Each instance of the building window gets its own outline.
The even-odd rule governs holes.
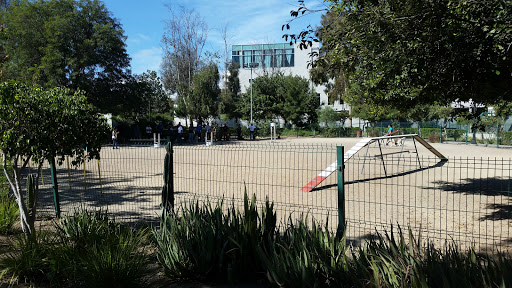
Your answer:
[[[250,63],[257,63],[261,66],[267,68],[294,67],[294,47],[288,43],[281,43],[277,44],[251,45],[232,45],[232,63],[239,63],[241,67],[248,68]]]

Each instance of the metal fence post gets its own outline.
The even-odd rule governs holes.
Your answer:
[[[164,168],[163,175],[164,185],[162,191],[162,202],[161,206],[162,210],[162,217],[168,214],[173,210],[174,206],[174,190],[173,167],[173,147],[172,142],[168,142],[165,147],[166,151],[166,155],[164,159]]]
[[[55,158],[51,158],[49,162],[50,162],[50,166],[52,182],[52,188],[53,192],[55,209],[55,213],[57,218],[60,218],[61,211],[60,210],[60,202],[58,188],[57,176],[56,171]]]
[[[344,198],[345,200],[344,183],[344,146],[337,146],[337,171],[338,203],[338,220],[337,237],[341,238],[345,231],[345,203]]]
[[[497,124],[496,139],[496,147],[499,148],[499,128],[500,126],[501,125]]]

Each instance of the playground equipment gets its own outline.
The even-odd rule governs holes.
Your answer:
[[[276,124],[272,122],[270,124],[270,139],[271,141],[275,141],[277,139],[276,136]]]
[[[205,134],[205,145],[208,146],[213,145],[213,131],[208,132],[208,130]]]
[[[412,138],[419,165],[421,166],[417,150],[416,141],[418,142],[443,161],[449,160],[417,134],[406,134],[408,135],[385,136],[363,139],[354,146],[351,149],[344,153],[344,162],[346,162],[362,149],[367,146],[365,157],[367,155],[369,147],[372,143],[377,143],[380,152],[380,156],[384,169],[385,175],[387,176],[386,168],[383,157],[382,148],[382,144],[386,141],[398,139],[402,142],[406,138]],[[303,187],[299,190],[305,192],[310,192],[335,171],[337,167],[337,161],[335,161],[325,169]],[[400,158],[403,151],[404,145],[403,144],[400,154]],[[362,169],[364,169],[365,162],[364,160]],[[399,157],[398,162],[401,161]]]
[[[160,133],[153,133],[153,138],[154,148],[159,148],[160,146]]]

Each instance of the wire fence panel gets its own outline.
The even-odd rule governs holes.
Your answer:
[[[332,177],[325,181],[316,193],[306,193],[299,190],[336,159],[336,145],[296,145],[271,143],[269,144],[242,144],[192,147],[188,146],[177,146],[174,151],[175,175],[175,187],[177,203],[187,202],[193,199],[230,202],[242,204],[245,191],[250,197],[254,194],[261,205],[267,199],[274,203],[279,220],[284,223],[290,215],[299,217],[305,215],[319,220],[326,219],[329,215],[333,221],[337,215],[336,200],[336,178]]]
[[[414,232],[441,245],[452,240],[465,247],[471,245],[483,250],[492,249],[511,250],[512,243],[511,228],[512,224],[511,159],[450,158],[446,163],[432,156],[419,155],[391,147],[385,148],[383,156],[374,144],[369,149],[364,148],[345,163],[345,210],[348,239],[356,243],[371,237],[376,232],[390,231],[391,227],[412,228]],[[280,223],[306,215],[315,219],[335,232],[338,225],[337,180],[336,171],[311,192],[301,192],[302,188],[336,160],[336,145],[255,142],[248,142],[211,146],[199,145],[174,146],[174,186],[176,207],[194,201],[224,202],[226,208],[233,205],[243,209],[244,191],[251,197],[254,193],[260,206],[267,199],[273,203]],[[155,222],[159,221],[165,149],[145,146],[124,146],[119,149],[104,148],[101,152],[101,161],[94,160],[74,168],[66,159],[57,169],[62,214],[67,215],[78,207],[109,210],[118,220],[137,222]],[[45,166],[41,171],[39,209],[42,215],[55,216],[49,167]],[[31,167],[31,173],[37,172]]]
[[[383,158],[358,156],[347,163],[346,203],[347,227],[348,238],[361,241],[377,232],[390,231],[392,225],[406,229],[410,227],[417,235],[421,232],[421,237],[427,238],[440,246],[452,240],[464,247],[474,246],[480,250],[511,249],[512,204],[510,160],[498,159],[450,158],[446,163],[434,157],[416,156],[385,155]],[[386,165],[387,175],[383,172]]]
[[[120,220],[131,221],[158,221],[163,181],[163,160],[165,156],[165,149],[161,148],[124,146],[119,149],[105,148],[101,150],[101,160],[94,160],[88,161],[78,167],[74,167],[66,160],[57,167],[59,193],[62,213],[65,215],[80,207],[84,207],[88,209],[101,209],[106,210]],[[43,179],[40,186],[39,210],[46,214],[53,214],[53,197],[51,189],[51,179],[49,170],[46,166],[42,171]]]

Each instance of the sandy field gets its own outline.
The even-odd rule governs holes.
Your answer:
[[[344,218],[348,239],[356,245],[378,232],[411,227],[415,234],[441,245],[452,240],[465,247],[472,245],[481,250],[493,249],[512,250],[512,210],[511,175],[512,149],[456,144],[431,144],[449,160],[442,161],[420,144],[408,139],[402,147],[371,145],[362,149],[345,163],[343,195],[338,190],[338,176],[336,171],[310,192],[302,192],[301,188],[336,160],[336,146],[345,146],[345,152],[363,138],[286,138],[272,142],[268,140],[246,141],[234,141],[211,146],[199,145],[176,146],[173,152],[176,206],[186,205],[192,200],[216,202],[223,201],[225,207],[243,204],[244,190],[250,195],[255,194],[260,205],[267,199],[273,202],[280,223],[302,217],[313,218],[333,231],[339,227],[339,195],[344,196]],[[80,206],[105,209],[126,221],[158,222],[161,198],[163,163],[165,148],[122,146],[115,150],[107,146],[102,150],[101,161],[91,161],[79,167],[69,167],[65,160],[58,170],[61,210],[65,214]],[[53,198],[50,188],[50,172],[44,168],[42,175],[41,212],[53,215]]]

